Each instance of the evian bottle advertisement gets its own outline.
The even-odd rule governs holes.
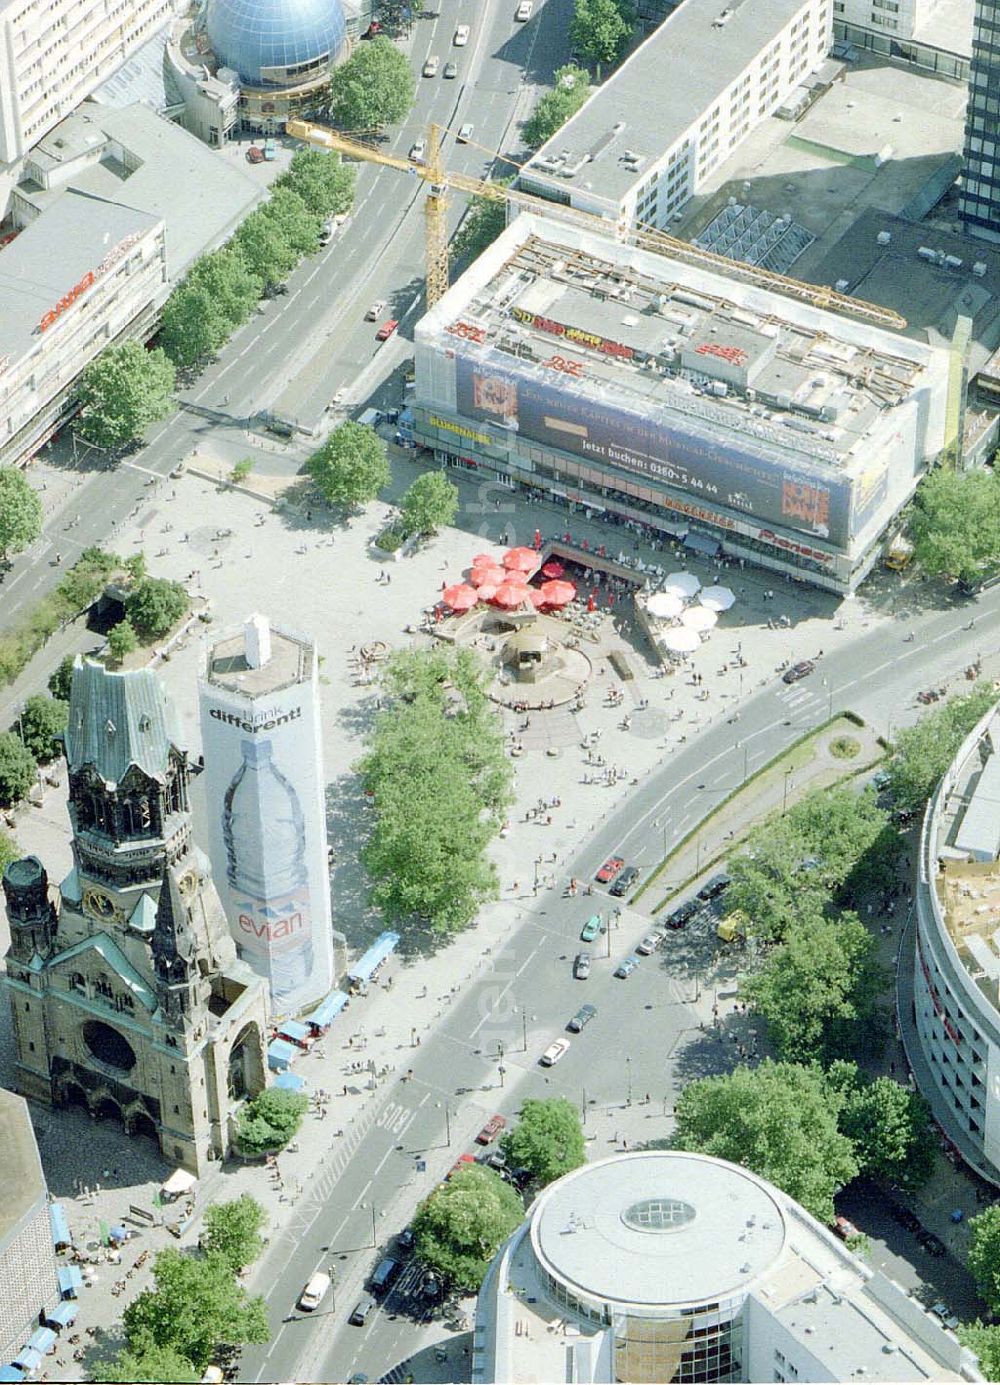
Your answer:
[[[202,683],[202,723],[212,866],[240,956],[269,981],[272,1011],[277,1017],[303,1013],[332,990],[332,947],[321,752],[314,686],[301,682],[262,699],[242,699]]]

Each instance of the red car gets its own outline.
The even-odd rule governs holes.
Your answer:
[[[461,1154],[446,1176],[445,1181],[447,1181],[456,1173],[470,1166],[475,1166],[475,1157],[471,1154]]]
[[[506,1127],[506,1118],[496,1113],[487,1122],[476,1137],[476,1142],[481,1145],[488,1145],[494,1141]]]
[[[246,155],[247,160],[252,164],[257,164],[264,161],[265,156],[263,150],[259,147],[255,145],[251,145],[248,149]]]
[[[376,334],[376,341],[383,342],[387,340],[395,333],[398,326],[398,320],[393,319],[389,319],[380,326]]]
[[[608,858],[596,874],[595,879],[601,883],[608,883],[614,880],[624,866],[624,858],[615,856]]]
[[[842,1240],[847,1241],[861,1234],[856,1226],[848,1219],[841,1215],[835,1216],[832,1228],[837,1236]]]

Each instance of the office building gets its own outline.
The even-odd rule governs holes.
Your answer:
[[[588,211],[618,224],[647,223],[663,229],[760,121],[773,113],[825,58],[831,41],[831,0],[684,0],[563,127],[530,158],[518,178],[518,186],[541,197]]]
[[[913,1017],[922,1061],[912,1065],[938,1122],[963,1159],[992,1183],[1000,1182],[1000,882],[1000,710],[996,708],[979,722],[960,748],[927,809],[921,838],[916,898],[917,931],[913,980]]]
[[[948,352],[826,309],[531,214],[518,217],[416,327],[415,439],[444,463],[473,468],[501,484],[551,496],[591,512],[640,521],[708,553],[724,552],[836,591],[853,591],[877,559],[881,536],[943,444],[948,372]]]
[[[78,659],[74,671],[65,743],[74,865],[55,892],[40,861],[32,856],[9,864],[2,877],[11,935],[5,982],[11,1007],[17,1089],[28,1097],[53,1106],[77,1104],[95,1116],[119,1119],[127,1133],[153,1137],[166,1159],[200,1175],[229,1152],[235,1114],[242,1101],[264,1088],[268,1016],[266,988],[236,954],[206,858],[192,841],[188,759],[173,729],[173,713],[159,682],[150,670],[116,673]]]
[[[972,42],[974,0],[833,0],[834,57],[851,58],[851,48],[867,50],[958,82],[968,82]]]
[[[41,1313],[54,1309],[60,1298],[46,1184],[27,1104],[23,1098],[0,1087],[0,1364],[13,1360],[38,1325]]]
[[[334,983],[325,797],[318,687],[318,660],[314,641],[254,615],[241,626],[210,638],[203,651],[200,698],[210,856],[239,955],[269,984],[272,1012],[283,1017],[303,1012],[328,994]]]
[[[972,53],[966,116],[963,169],[960,189],[959,214],[966,232],[994,241],[1000,240],[1000,155],[996,136],[1000,125],[1000,6],[992,0],[975,0]]]
[[[573,1171],[540,1193],[523,1224],[496,1253],[480,1289],[475,1320],[472,1379],[479,1385],[550,1380],[585,1382],[846,1381],[982,1380],[975,1357],[894,1282],[865,1265],[789,1196],[743,1167],[698,1154],[657,1151],[611,1156]]]

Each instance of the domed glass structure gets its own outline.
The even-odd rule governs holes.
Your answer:
[[[234,68],[243,82],[255,87],[286,87],[314,77],[319,67],[332,65],[345,41],[346,27],[340,0],[208,0],[204,22],[211,45],[220,65]]]

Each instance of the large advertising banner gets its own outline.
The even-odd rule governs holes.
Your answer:
[[[749,438],[746,447],[706,441],[681,416],[674,422],[662,424],[620,407],[590,399],[574,392],[570,383],[550,384],[481,358],[456,354],[457,411],[464,416],[515,430],[521,437],[660,480],[703,499],[748,515],[763,523],[778,524],[846,548],[852,533],[850,479],[831,477],[796,466],[760,460]],[[875,507],[877,484],[867,499],[866,515]]]

